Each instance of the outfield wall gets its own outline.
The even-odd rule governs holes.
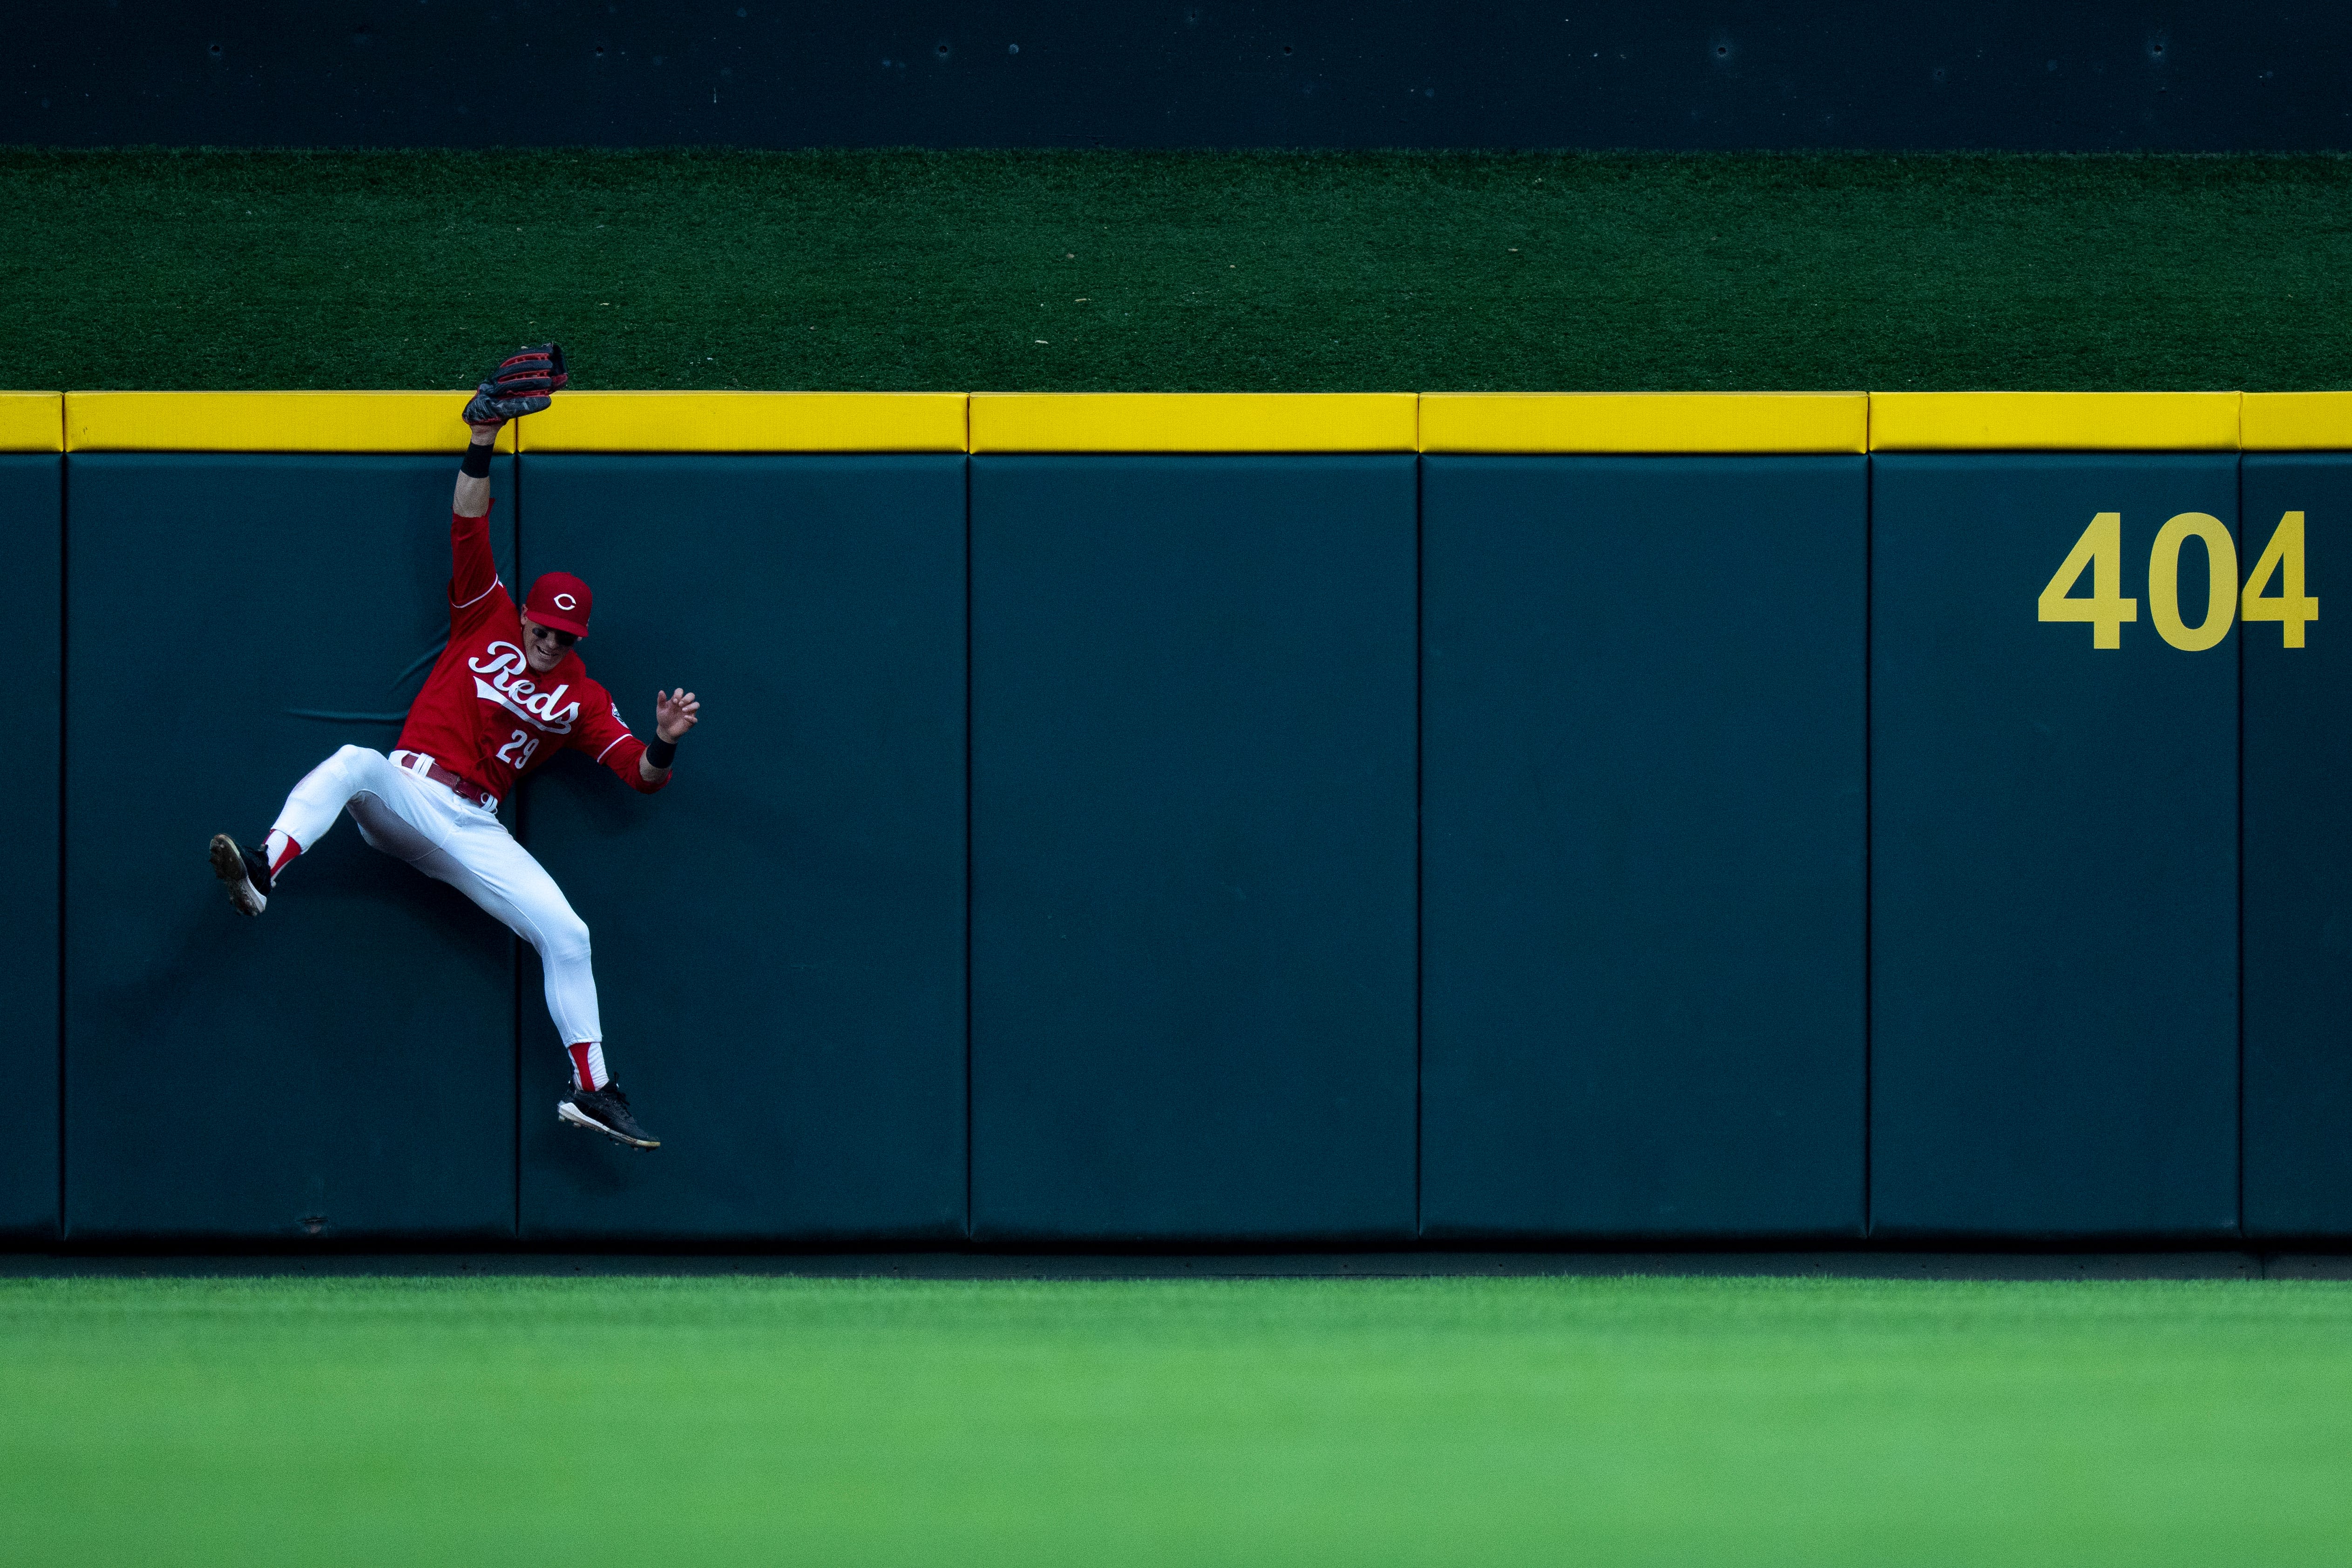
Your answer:
[[[7,665],[19,718],[0,981],[16,1023],[0,1051],[25,1114],[0,1155],[0,1230],[16,1245],[1350,1246],[2343,1242],[2352,1226],[2352,836],[2341,809],[2352,665],[2319,612],[2352,503],[2352,395],[1171,395],[569,394],[502,439],[492,538],[510,581],[562,566],[599,587],[591,666],[642,728],[654,685],[692,684],[709,704],[672,789],[649,801],[565,757],[505,808],[593,929],[613,1060],[667,1147],[635,1157],[552,1123],[563,1070],[531,955],[460,899],[337,831],[304,858],[260,922],[235,916],[202,863],[210,833],[257,834],[299,773],[341,743],[386,748],[444,629],[449,394],[0,394],[0,520],[12,543]]]

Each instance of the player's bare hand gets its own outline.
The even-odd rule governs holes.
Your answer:
[[[660,739],[674,742],[698,722],[699,700],[695,694],[681,688],[667,692],[656,692],[656,732]]]

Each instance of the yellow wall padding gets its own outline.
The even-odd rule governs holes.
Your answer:
[[[966,394],[952,392],[908,393],[579,391],[559,394],[549,409],[521,421],[521,450],[533,452],[961,452],[966,447]]]
[[[469,394],[458,389],[435,392],[70,392],[65,395],[66,445],[68,451],[179,451],[385,453],[461,453],[470,436],[459,416]],[[511,426],[499,437],[499,450],[514,451]]]
[[[58,393],[0,392],[0,452],[56,452],[62,449],[62,395]]]
[[[1423,394],[1420,413],[1420,449],[1436,453],[1860,453],[1868,449],[1869,395],[1856,392],[1757,394],[1608,393]]]
[[[971,398],[970,449],[974,452],[1094,453],[1410,452],[1416,448],[1416,394],[974,394]]]
[[[1878,393],[1871,397],[1871,449],[1877,451],[2032,450],[2233,450],[2238,446],[2240,393]]]
[[[2352,449],[2352,391],[2244,394],[2241,419],[2241,447],[2245,451]]]
[[[568,452],[1493,453],[1821,453],[1996,450],[2352,450],[2352,393],[1659,393],[1087,394],[572,391],[500,434],[502,450]],[[467,438],[457,415],[467,394],[456,391],[0,393],[0,451],[112,451],[457,453]]]

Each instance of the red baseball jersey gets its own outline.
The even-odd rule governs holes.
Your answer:
[[[496,573],[486,517],[452,515],[451,637],[408,711],[399,741],[399,748],[421,752],[503,800],[515,782],[564,746],[588,753],[641,793],[654,794],[668,782],[646,783],[637,765],[646,745],[632,734],[605,689],[589,677],[576,650],[569,650],[554,670],[541,676],[528,668],[518,607]]]

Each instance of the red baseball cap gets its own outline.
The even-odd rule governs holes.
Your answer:
[[[547,573],[533,583],[523,613],[538,624],[585,637],[593,598],[586,584],[571,574]]]

